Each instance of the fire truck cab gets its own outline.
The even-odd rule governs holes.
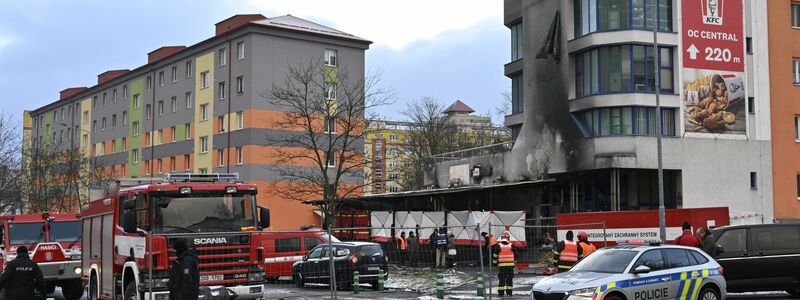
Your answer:
[[[73,213],[34,213],[19,215],[7,215],[0,217],[1,224],[0,229],[0,258],[0,269],[4,269],[5,265],[16,257],[17,248],[23,246],[28,247],[31,259],[39,265],[46,283],[47,291],[41,291],[50,294],[55,291],[56,286],[61,286],[64,297],[69,300],[78,299],[83,295],[84,289],[80,280],[81,272],[81,232],[80,215]]]
[[[238,299],[262,298],[264,290],[263,247],[258,231],[269,226],[269,209],[256,206],[256,185],[237,182],[238,174],[166,174],[164,178],[150,182],[145,179],[119,180],[119,191],[90,202],[83,209],[83,279],[88,288],[89,299],[169,299],[169,268],[176,257],[172,245],[179,239],[183,239],[195,250],[198,257],[201,289],[226,290]]]

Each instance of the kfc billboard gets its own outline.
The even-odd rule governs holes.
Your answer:
[[[683,114],[685,133],[721,134],[746,134],[746,98],[744,74],[745,69],[743,11],[743,0],[682,0],[681,4],[682,24],[681,34],[682,70],[682,82],[681,97],[683,101]]]

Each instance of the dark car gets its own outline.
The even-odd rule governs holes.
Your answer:
[[[343,289],[352,289],[354,271],[359,271],[359,283],[369,283],[374,289],[377,285],[379,276],[388,279],[388,261],[380,244],[368,242],[340,242],[332,244],[334,256],[334,265],[337,287]],[[330,284],[330,246],[326,244],[320,244],[315,247],[300,261],[295,262],[292,268],[294,282],[301,287],[308,283]]]
[[[778,290],[783,290],[795,296],[800,296],[800,240],[800,224],[758,224],[754,225],[745,225],[729,226],[713,229],[710,236],[712,255],[723,268],[723,274],[727,282],[727,288],[729,292],[771,291]]]

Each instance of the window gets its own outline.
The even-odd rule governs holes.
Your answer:
[[[241,111],[236,113],[237,121],[237,129],[243,129],[244,126],[243,121],[243,111],[242,113]]]
[[[176,128],[177,127],[173,126],[171,128],[171,142],[176,142]]]
[[[522,83],[523,75],[521,74],[517,74],[511,77],[512,83],[512,90],[511,99],[512,109],[511,113],[513,114],[522,113],[524,108],[524,104],[523,89]]]
[[[219,66],[225,66],[227,62],[227,53],[225,48],[223,48],[219,50],[219,57],[218,55],[219,62]]]
[[[218,158],[218,165],[220,166],[224,166],[225,164],[224,149],[219,149],[217,150]]]
[[[138,163],[140,158],[139,155],[139,149],[132,149],[132,155],[133,163]]]
[[[611,107],[609,108],[601,108],[588,110],[576,113],[576,119],[580,122],[581,128],[585,137],[590,137],[620,135],[638,135],[655,136],[657,133],[656,129],[657,121],[655,108],[651,107]],[[662,136],[676,136],[675,109],[662,108]],[[512,127],[512,137],[514,132]]]
[[[185,74],[186,78],[190,78],[192,75],[192,62],[190,61],[186,61],[185,64]]]
[[[275,252],[281,253],[286,252],[301,252],[301,241],[299,237],[295,238],[287,238],[275,239]]]
[[[666,265],[664,259],[660,250],[649,250],[641,255],[633,266],[632,269],[636,268],[643,265],[649,267],[653,271],[661,270],[666,269]]]
[[[244,41],[241,41],[237,43],[237,48],[238,58],[239,60],[243,60],[245,58],[245,54]]]
[[[209,116],[208,104],[202,104],[201,107],[201,120],[204,121],[208,120]]]
[[[159,116],[163,116],[164,112],[164,102],[163,100],[159,100],[158,103],[158,114]]]
[[[147,76],[146,79],[146,88],[147,90],[151,90],[152,88],[152,80],[151,76]]]
[[[243,163],[243,148],[241,147],[236,147],[237,155],[237,163],[238,165],[242,165]],[[800,178],[800,175],[798,175],[798,178]]]
[[[316,237],[309,236],[305,236],[307,237],[304,237],[304,244],[306,251],[307,251],[312,249],[318,245],[322,244],[324,242],[322,240]]]
[[[133,94],[133,107],[136,108],[140,108],[141,106],[140,96],[139,94],[135,94],[134,96]]]
[[[157,132],[156,140],[157,144],[162,144],[163,142],[163,129],[159,129]]]
[[[96,108],[97,106],[97,96],[94,96],[92,100],[92,108]],[[54,117],[55,119],[55,115],[54,113]]]
[[[800,249],[800,228],[795,224],[787,224],[787,225],[763,227],[753,227],[750,233],[754,236],[753,245],[755,251],[783,251],[791,249]]]
[[[335,133],[336,127],[335,128],[336,124],[335,118],[330,117],[326,116],[325,118],[324,116],[324,132],[327,133]]]
[[[522,22],[511,25],[511,62],[518,60],[522,58],[523,50],[523,31]]]
[[[757,173],[755,172],[750,172],[750,187],[752,190],[756,190],[758,188],[757,181]]]
[[[390,135],[389,136],[389,140],[392,141],[397,141],[398,136],[396,134],[392,134]],[[393,148],[392,150],[394,150]]]
[[[97,128],[96,129],[97,125],[97,121],[95,120],[93,120],[92,123],[92,132],[96,132]],[[49,130],[50,129],[46,130],[49,131]]]
[[[185,105],[186,109],[191,109],[192,107],[192,93],[190,92],[186,92],[185,95]]]
[[[175,172],[177,170],[176,167],[176,156],[175,158],[174,156],[170,158],[170,171]]]
[[[244,87],[243,84],[243,76],[238,76],[236,79],[236,90],[237,94],[243,94]]]
[[[132,124],[132,131],[134,136],[138,136],[140,134],[140,130],[139,123],[138,121],[133,121]]]
[[[111,128],[116,128],[117,120],[117,115],[115,114],[112,115]]]
[[[163,163],[162,159],[158,158],[160,159],[157,159],[157,170],[160,175],[163,171]]]
[[[747,101],[748,109],[748,113],[754,114],[755,112],[755,98],[753,97],[748,97],[748,103]]]
[[[791,23],[793,28],[800,28],[800,3],[792,3],[791,6]]]
[[[322,257],[323,249],[322,247],[314,249],[308,255],[308,259],[319,259]]]
[[[746,53],[751,54],[753,53],[752,42],[752,37],[746,37],[745,41],[745,45]]]
[[[165,71],[160,71],[158,74],[159,86],[163,86],[165,85],[164,72]]]
[[[796,195],[799,201],[800,199],[800,173],[799,171],[796,175]]]
[[[689,266],[693,265],[692,260],[686,250],[680,249],[664,249],[662,251],[669,268],[680,268]]]
[[[728,230],[722,233],[718,240],[717,238],[716,244],[722,247],[725,252],[742,252],[746,251],[746,229],[736,229],[734,230]]]
[[[123,85],[122,91],[123,99],[127,99],[128,89],[127,85]]]
[[[65,109],[61,108],[60,113],[60,119],[63,120],[64,120],[64,110]]]
[[[186,154],[185,156],[184,154],[184,166],[185,170],[190,170],[191,168],[191,156],[190,154]]]
[[[225,99],[225,83],[226,82],[222,81],[218,83],[218,99],[223,100],[221,99]]]
[[[101,127],[101,130],[104,131],[106,130],[106,117],[103,117],[102,120],[101,125],[102,123]]]
[[[201,73],[201,87],[204,88],[208,88],[209,86],[209,75],[208,71],[206,71]]]
[[[81,123],[85,124],[88,124],[88,119],[89,119],[88,115],[89,117],[88,111],[84,111],[83,114],[82,120],[83,122]]]
[[[796,115],[794,116],[795,134],[795,140],[796,142],[800,142],[800,115]]]
[[[651,92],[655,90],[655,81],[653,67],[655,59],[652,46],[634,45],[613,46],[601,47],[575,55],[576,97],[582,97],[591,95],[621,92]],[[659,48],[659,72],[661,80],[661,90],[667,92],[673,92],[673,54],[671,48]]]
[[[217,117],[218,121],[219,132],[221,133],[225,131],[224,115],[221,115]]]
[[[325,49],[324,56],[324,64],[328,66],[337,66],[337,50],[333,49]]]
[[[127,138],[125,137],[124,136],[121,140],[121,146],[123,150],[127,151]]]
[[[800,85],[800,58],[794,58],[793,61],[793,83],[797,85]]]
[[[112,100],[115,104],[117,101],[117,91],[118,90],[114,89],[112,91]]]
[[[191,139],[191,123],[187,123],[184,125],[185,137],[186,140]]]
[[[178,112],[177,111],[177,106],[178,108],[177,101],[177,97],[173,96],[172,98],[171,96],[171,109],[172,113]]]
[[[200,152],[203,153],[207,153],[208,151],[208,138],[207,136],[204,136],[200,137]]]
[[[127,125],[127,111],[123,111],[122,116],[122,125]]]
[[[672,0],[574,0],[575,37],[595,32],[634,29],[652,30],[657,17],[659,31],[672,31]]]
[[[328,151],[325,155],[326,163],[327,167],[335,167],[335,152],[332,151]]]
[[[172,66],[171,71],[172,78],[172,82],[177,82],[178,78],[178,67],[176,66]]]
[[[151,117],[151,105],[149,104],[148,103],[145,107],[145,113],[146,119],[150,119]]]
[[[324,95],[325,99],[333,100],[337,98],[336,97],[337,88],[336,84],[331,83],[327,83],[325,84],[325,88]]]
[[[703,255],[697,251],[691,250],[689,250],[690,255],[693,257],[696,264],[704,264],[708,262],[709,260]]]

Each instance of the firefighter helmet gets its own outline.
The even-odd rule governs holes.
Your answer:
[[[505,231],[500,235],[500,239],[504,241],[510,241],[510,238],[511,236],[509,231]]]
[[[586,232],[582,231],[578,233],[578,240],[580,241],[584,241],[588,240],[588,234]]]

